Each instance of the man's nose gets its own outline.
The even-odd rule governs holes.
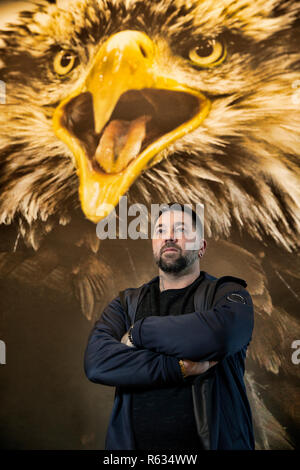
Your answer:
[[[166,242],[170,240],[171,241],[177,240],[176,239],[174,229],[169,229],[166,233],[164,237],[164,239]]]

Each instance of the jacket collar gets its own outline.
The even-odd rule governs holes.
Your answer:
[[[149,286],[151,284],[155,282],[159,282],[159,275],[156,276],[152,279],[146,283],[145,282],[145,286]],[[199,275],[202,273],[204,276],[204,278],[207,278],[209,276],[207,272],[202,270],[200,270],[200,274]]]

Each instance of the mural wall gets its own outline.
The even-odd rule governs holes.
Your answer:
[[[253,412],[257,449],[294,449],[299,447],[299,360],[300,336],[299,311],[299,272],[300,199],[299,170],[300,103],[299,2],[274,0],[148,0],[94,0],[50,2],[0,2],[0,269],[1,287],[0,332],[1,348],[0,381],[0,447],[7,449],[102,449],[114,397],[114,388],[89,382],[83,371],[83,356],[89,332],[105,306],[124,288],[140,286],[158,273],[152,255],[151,239],[99,239],[95,228],[113,206],[118,214],[119,197],[126,196],[128,204],[142,203],[150,212],[151,204],[172,201],[204,205],[206,252],[200,268],[215,276],[230,275],[246,279],[255,307],[255,326],[246,361],[245,383]]]

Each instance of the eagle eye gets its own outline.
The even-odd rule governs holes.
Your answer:
[[[57,74],[61,75],[65,75],[71,71],[74,67],[76,59],[76,55],[71,51],[64,50],[60,50],[56,55],[54,59],[54,69]]]
[[[193,64],[202,67],[213,67],[218,65],[223,62],[226,56],[226,48],[224,43],[218,40],[214,39],[202,39],[196,46],[189,50],[189,58]]]

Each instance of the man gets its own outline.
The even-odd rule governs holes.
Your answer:
[[[202,236],[202,228],[196,213],[179,204],[174,204],[163,209],[155,222],[152,238],[154,259],[159,268],[159,275],[139,288],[128,288],[108,305],[92,330],[85,353],[84,366],[87,377],[93,382],[116,386],[115,400],[107,434],[105,448],[110,450],[123,449],[161,450],[246,449],[254,449],[254,439],[251,412],[243,379],[246,351],[252,337],[253,323],[253,304],[244,280],[228,276],[218,279],[200,270],[199,259],[205,254],[206,242]],[[200,236],[200,243],[197,249],[186,249],[186,245]]]

